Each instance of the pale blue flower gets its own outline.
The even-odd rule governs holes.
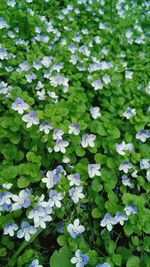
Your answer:
[[[0,17],[0,29],[2,29],[6,28],[7,29],[11,27],[7,24],[7,22],[2,18],[4,17]]]
[[[16,5],[16,1],[14,0],[7,0],[7,5],[13,7]]]
[[[8,58],[8,54],[6,49],[1,47],[0,48],[0,60],[4,60]]]
[[[134,184],[130,182],[130,178],[126,175],[124,175],[121,177],[123,185],[128,186],[131,188],[134,188]]]
[[[11,72],[15,69],[11,66],[7,66],[9,67],[5,67],[5,69],[7,72]]]
[[[27,122],[27,128],[29,128],[33,125],[38,125],[39,123],[39,119],[36,114],[35,111],[31,110],[33,111],[31,111],[26,115],[23,116],[22,119],[24,122]]]
[[[32,261],[28,267],[43,267],[43,266],[39,264],[39,260],[37,259],[36,259]]]
[[[85,230],[84,226],[80,225],[80,223],[79,219],[75,219],[77,220],[74,220],[73,224],[69,224],[67,227],[67,230],[70,234],[72,238],[75,238],[79,235],[85,231]]]
[[[78,186],[76,187],[74,187],[69,190],[69,195],[75,204],[78,203],[79,200],[84,198],[86,196],[82,193],[83,187],[79,186],[81,187]]]
[[[47,69],[49,67],[52,61],[52,57],[44,56],[42,60],[41,61],[42,65],[44,65]]]
[[[56,70],[57,72],[61,72],[59,71],[63,68],[63,64],[62,64],[58,62],[57,62],[53,65],[52,70]]]
[[[40,61],[37,60],[33,62],[33,68],[37,69],[35,70],[40,70],[42,67],[42,65]]]
[[[140,162],[140,168],[141,170],[145,169],[149,169],[150,167],[150,159],[141,159]]]
[[[136,214],[138,212],[137,208],[135,204],[130,204],[128,205],[124,208],[124,209],[126,213],[127,217],[128,216],[132,214]]]
[[[82,37],[80,33],[76,33],[72,39],[74,41],[78,43],[79,43],[82,38]]]
[[[146,142],[149,137],[150,139],[150,134],[148,130],[145,130],[144,129],[140,130],[136,135],[136,138],[143,142]]]
[[[49,134],[50,130],[53,128],[51,124],[45,121],[39,126],[39,130],[44,132],[45,134]]]
[[[64,134],[64,131],[58,129],[54,129],[53,136],[53,140],[62,139],[62,135]]]
[[[107,262],[100,264],[96,265],[96,267],[110,267],[112,266],[108,263]]]
[[[50,84],[55,87],[63,85],[63,86],[67,86],[68,88],[68,83],[69,79],[64,77],[65,76],[63,76],[59,74],[56,76],[50,77]]]
[[[26,241],[29,241],[31,237],[31,235],[35,234],[37,230],[36,229],[35,227],[30,225],[28,222],[24,221],[21,223],[21,229],[17,232],[17,236],[19,239],[24,237]]]
[[[78,51],[80,52],[84,55],[88,57],[89,57],[91,52],[85,45],[81,45],[83,46],[79,47]]]
[[[6,83],[2,81],[0,83],[0,95],[3,95],[7,98],[10,94],[11,89],[12,91],[12,86],[10,86]]]
[[[17,229],[18,231],[18,227],[17,224],[13,223],[7,223],[4,228],[4,235],[8,235],[12,237],[14,236],[14,233]]]
[[[13,194],[9,192],[0,192],[0,211],[6,211],[10,210],[11,206],[11,202],[12,196]]]
[[[81,143],[82,147],[84,147],[85,148],[89,146],[90,147],[94,147],[95,146],[94,142],[96,138],[97,137],[93,134],[85,134],[82,136],[82,140]]]
[[[76,264],[76,267],[83,267],[88,264],[89,260],[89,257],[85,254],[81,254],[81,251],[78,249],[75,253],[75,257],[72,258],[71,261],[72,264]]]
[[[69,61],[71,63],[74,65],[76,65],[79,60],[80,60],[79,56],[75,54],[76,55],[72,54],[74,55],[71,55],[71,57]]]
[[[126,162],[121,163],[119,167],[119,170],[125,172],[123,173],[128,173],[129,170],[133,168],[133,165],[131,163],[124,161]]]
[[[103,84],[101,80],[95,80],[92,82],[92,86],[93,86],[95,91],[101,89],[103,89]]]
[[[42,101],[46,99],[46,90],[44,89],[40,90],[38,90],[37,93],[38,99]]]
[[[37,75],[33,73],[34,74],[26,74],[25,76],[28,83],[33,83],[31,82],[37,78]]]
[[[62,162],[66,164],[67,164],[71,161],[70,160],[69,158],[64,156]]]
[[[80,175],[77,173],[73,173],[75,174],[71,174],[67,176],[68,180],[70,181],[69,184],[70,186],[77,185],[75,186],[80,186],[81,181],[80,180]]]
[[[128,220],[128,217],[124,214],[121,212],[117,212],[114,218],[115,222],[117,221],[117,224],[119,221],[120,225],[124,225],[124,222]]]
[[[12,195],[12,199],[15,203],[12,204],[12,211],[17,210],[23,208],[27,208],[29,207],[31,202],[30,199],[31,191],[28,189],[23,189],[25,190],[21,190],[18,196],[16,195]]]
[[[111,81],[110,76],[106,74],[102,77],[102,79],[105,84],[109,84]]]
[[[51,213],[47,214],[47,208],[46,210],[45,208],[41,206],[37,206],[31,210],[28,216],[29,219],[33,219],[34,221],[34,227],[38,228],[39,227],[43,228],[44,230],[46,227],[46,222],[48,222],[52,221],[52,217],[48,214],[52,213],[52,209],[49,209],[48,211]]]
[[[55,190],[50,190],[49,195],[50,198],[48,202],[51,208],[52,207],[56,206],[58,208],[62,207],[61,206],[61,201],[64,197],[62,193],[59,193]]]
[[[88,173],[91,178],[95,176],[101,176],[101,172],[99,171],[101,166],[100,164],[88,164]]]
[[[109,232],[110,231],[111,231],[113,227],[113,224],[114,226],[117,222],[117,220],[113,220],[115,219],[108,213],[106,213],[100,224],[100,226],[105,227],[105,225]]]
[[[25,110],[27,110],[29,107],[30,106],[26,103],[25,103],[23,99],[19,97],[19,98],[16,99],[14,103],[13,101],[12,108],[12,109],[16,111],[20,114],[23,114]]]
[[[125,78],[128,79],[132,79],[133,73],[134,72],[126,70],[125,73]]]
[[[3,183],[2,186],[4,188],[9,190],[13,185],[14,184],[10,183],[6,182],[7,183]]]
[[[69,127],[69,134],[79,135],[80,131],[80,125],[78,124],[70,124]]]
[[[90,112],[93,119],[97,119],[97,118],[101,117],[100,108],[98,107],[92,107],[91,109],[90,107]]]
[[[127,150],[131,152],[132,152],[133,148],[133,145],[130,143],[126,144],[124,141],[120,144],[116,144],[115,147],[117,152],[121,155],[125,155],[125,153]]]
[[[132,117],[136,115],[136,110],[134,109],[132,109],[128,107],[123,114],[123,117],[127,118],[125,119],[130,119]]]
[[[46,177],[41,180],[43,181],[41,182],[46,183],[46,187],[49,189],[54,187],[53,186],[59,181],[59,176],[54,173],[56,172],[52,171],[48,171],[46,174]]]
[[[66,151],[66,147],[70,146],[69,145],[69,142],[67,141],[65,141],[61,139],[57,139],[56,142],[55,146],[54,147],[54,151],[57,152],[65,153]]]
[[[30,69],[29,63],[27,61],[23,61],[23,62],[19,64],[19,69],[20,67],[21,71],[29,71]]]
[[[149,182],[150,182],[150,171],[149,169],[146,173],[146,177]]]

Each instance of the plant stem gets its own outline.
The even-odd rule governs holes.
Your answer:
[[[8,267],[12,267],[16,266],[16,261],[20,253],[28,246],[29,246],[29,244],[33,242],[37,236],[41,233],[43,229],[41,227],[31,238],[28,242],[26,241],[23,242],[20,246],[16,252],[10,259],[7,265],[5,266]]]

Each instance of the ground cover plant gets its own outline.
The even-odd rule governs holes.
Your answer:
[[[150,173],[150,148],[149,144],[150,130],[150,83],[149,78],[150,60],[149,36],[150,14],[150,2],[137,0],[18,0],[0,0],[0,157],[1,161],[0,168],[0,266],[13,267],[19,266],[42,267],[48,266],[53,267],[150,267],[150,261],[149,255],[150,249],[150,214],[149,205]]]

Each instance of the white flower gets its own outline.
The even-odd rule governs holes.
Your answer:
[[[114,218],[115,222],[116,220],[118,224],[119,221],[120,225],[124,225],[124,221],[127,221],[128,219],[128,217],[124,214],[121,212],[117,212],[116,216]]]
[[[146,177],[149,182],[150,182],[150,171],[149,169],[146,173]]]
[[[80,223],[79,219],[75,219],[73,224],[69,224],[67,227],[67,231],[70,233],[71,237],[75,238],[80,234],[84,232],[85,230],[84,226],[80,225]]]
[[[104,89],[103,88],[103,84],[101,80],[94,80],[92,83],[93,88],[94,86],[94,90]]]
[[[17,224],[11,223],[7,223],[4,228],[4,235],[8,235],[12,237],[13,235],[14,237],[14,233],[17,229],[18,231],[18,227]]]
[[[132,79],[133,73],[132,71],[127,71],[129,70],[125,71],[125,78],[128,79]]]
[[[26,122],[27,122],[27,126],[25,127],[29,128],[33,125],[35,125],[39,124],[39,118],[37,117],[35,112],[34,111],[30,111],[29,114],[24,115],[22,118],[23,121]]]
[[[19,97],[19,98],[16,99],[14,103],[13,101],[12,108],[13,110],[18,111],[19,114],[23,114],[25,110],[27,110],[29,107],[30,106],[26,103],[25,103],[23,99]]]
[[[50,84],[55,87],[59,86],[60,85],[67,86],[68,88],[68,85],[69,79],[62,76],[58,74],[57,76],[51,77],[50,78]]]
[[[82,140],[81,143],[82,147],[87,148],[85,147],[91,146],[89,147],[94,147],[95,146],[94,141],[96,138],[96,136],[92,134],[85,134],[82,136]]]
[[[64,131],[57,129],[55,129],[53,133],[53,140],[62,139],[62,135],[64,134]]]
[[[100,176],[101,174],[100,170],[99,172],[101,165],[99,164],[88,164],[88,173],[91,178],[95,176]]]
[[[132,109],[128,107],[123,114],[123,117],[127,118],[128,119],[129,119],[134,116],[136,115],[136,110],[134,109]]]
[[[52,219],[52,217],[50,215],[46,214],[46,209],[41,206],[37,206],[32,210],[31,210],[28,216],[29,219],[33,219],[34,221],[34,227],[38,228],[39,227],[43,228],[44,230],[46,227],[46,223],[44,222],[51,221]],[[50,214],[52,212],[52,208],[50,213],[50,210],[49,211]]]
[[[116,146],[115,144],[116,150],[120,155],[125,155],[125,151],[128,150],[129,150],[131,153],[133,149],[133,145],[130,143],[126,144],[124,141],[120,144],[116,144]]]
[[[23,223],[22,221],[21,228],[17,233],[17,237],[19,238],[23,238],[24,237],[26,241],[29,241],[31,237],[29,236],[35,234],[37,230],[36,229],[36,228],[32,226],[27,222],[24,221]]]
[[[30,264],[29,267],[43,267],[43,266],[39,264],[39,260],[37,259],[33,260]]]
[[[120,164],[119,169],[119,170],[125,172],[123,173],[128,173],[129,169],[133,169],[131,168],[133,167],[131,163],[127,162],[124,162]]]
[[[75,186],[80,186],[80,175],[77,173],[73,173],[75,174],[68,175],[67,177],[70,182],[69,183],[70,186],[77,185]]]
[[[43,131],[45,134],[49,134],[50,130],[53,128],[52,125],[45,121],[39,126],[39,131]]]
[[[57,177],[59,176],[56,176],[54,171],[49,171],[46,173],[46,177],[41,179],[43,180],[42,181],[44,184],[45,182],[48,189],[53,188],[53,187],[57,182],[59,178]]]
[[[110,76],[106,74],[102,77],[104,83],[107,84],[109,84],[111,81]]]
[[[113,226],[111,225],[114,225],[118,222],[114,220],[109,213],[106,213],[103,219],[100,224],[100,226],[105,227],[105,225],[109,232],[110,231],[111,231]]]
[[[79,135],[80,131],[80,127],[79,124],[70,124],[69,127],[69,134]]]
[[[80,250],[78,249],[75,253],[75,258],[74,256],[71,260],[71,263],[76,264],[76,267],[84,267],[89,261],[89,257],[85,254],[81,254]]]
[[[69,144],[69,142],[67,141],[65,141],[61,139],[57,139],[56,142],[55,147],[54,145],[54,150],[55,152],[59,152],[60,150],[61,153],[65,153],[66,152],[66,148]]]
[[[124,209],[126,213],[127,217],[128,216],[132,214],[136,214],[137,212],[137,208],[135,204],[130,204],[128,205],[127,205]]]
[[[97,118],[101,117],[100,108],[98,107],[92,107],[91,109],[90,107],[90,112],[93,119],[97,119]]]
[[[61,201],[64,197],[62,193],[59,193],[55,190],[51,190],[49,194],[50,199],[49,200],[48,202],[50,206],[51,207],[57,206],[55,207],[59,208],[61,207]]]
[[[46,96],[46,92],[45,89],[40,90],[42,91],[39,90],[37,91],[38,99],[42,101],[45,100]]]
[[[4,188],[9,190],[13,185],[12,183],[6,183],[8,182],[2,184],[3,189]]]
[[[85,196],[82,192],[83,188],[81,187],[74,187],[76,188],[71,188],[69,191],[69,195],[72,199],[74,203],[77,203],[79,200],[84,198]]]

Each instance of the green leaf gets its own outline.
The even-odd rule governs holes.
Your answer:
[[[140,267],[140,261],[139,257],[135,256],[132,256],[128,259],[127,264],[126,266],[129,267]]]
[[[11,179],[16,177],[17,175],[17,166],[6,166],[8,167],[4,167],[1,172],[1,176],[8,181]]]
[[[114,241],[112,240],[105,240],[105,248],[108,254],[110,255],[114,254],[116,247],[116,245]]]
[[[100,218],[102,215],[101,211],[97,208],[94,208],[92,211],[92,217],[96,219]]]
[[[63,246],[67,244],[67,240],[65,235],[60,235],[57,239],[58,244],[61,246]]]
[[[139,146],[140,154],[141,152],[141,157],[145,158],[149,158],[150,152],[150,146],[146,144],[142,144]]]
[[[61,267],[72,267],[75,265],[71,264],[71,253],[68,247],[66,246],[65,246],[63,247],[58,251],[54,251],[54,252],[51,257],[50,260],[50,267],[60,267],[60,263],[61,263]]]
[[[93,191],[98,192],[102,190],[103,188],[102,184],[100,183],[99,179],[94,179],[96,180],[92,181],[92,187]]]
[[[112,259],[116,266],[121,266],[122,264],[122,256],[118,254],[114,254],[112,257]]]
[[[24,188],[28,187],[29,183],[30,185],[30,180],[29,179],[24,177],[20,177],[17,181],[17,184],[19,188]]]

